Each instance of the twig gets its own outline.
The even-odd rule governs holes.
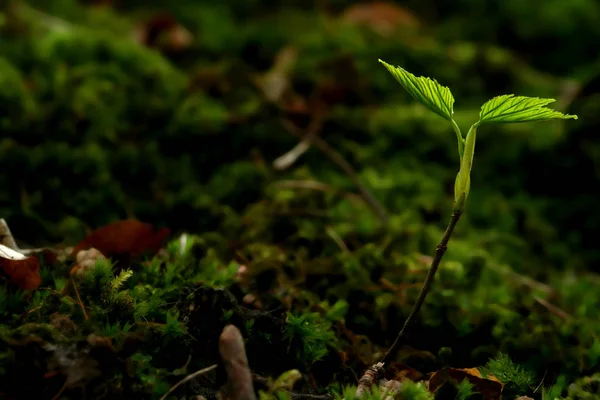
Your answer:
[[[238,328],[233,325],[227,325],[223,330],[219,339],[219,351],[224,364],[228,379],[224,389],[222,392],[224,396],[222,398],[229,400],[256,400],[251,373],[248,364],[243,338]]]
[[[437,245],[434,257],[422,288],[416,302],[394,342],[379,362],[368,369],[360,380],[356,391],[357,397],[370,387],[368,384],[372,385],[374,380],[380,377],[383,371],[384,365],[396,356],[402,342],[406,335],[407,330],[412,324],[421,308],[430,289],[441,260],[447,249],[448,242],[463,212],[455,209],[452,213],[451,219],[439,244]]]
[[[442,258],[447,249],[448,242],[462,214],[460,211],[453,211],[450,221],[440,242],[436,248],[435,255],[432,261],[431,266],[425,280],[423,287],[411,312],[406,320],[402,329],[394,342],[382,358],[381,362],[386,363],[395,356],[399,348],[400,343],[405,336],[408,328],[412,325],[416,316],[420,310],[424,302],[430,288],[432,284]]]
[[[87,313],[86,313],[84,305],[81,299],[76,285],[73,279],[73,277],[71,277],[71,281],[80,306],[83,312],[84,317],[87,321],[89,319]]]
[[[573,320],[573,317],[563,310],[556,306],[541,298],[537,296],[534,296],[534,300],[538,303],[540,304],[553,314],[564,320]]]
[[[328,235],[344,253],[349,253],[350,251],[346,244],[336,231],[330,226],[328,226],[325,228]]]
[[[214,364],[210,366],[195,372],[187,376],[174,385],[167,393],[162,396],[160,400],[164,400],[171,394],[180,386],[196,378],[197,377],[207,373],[217,368],[217,364]]]
[[[302,135],[302,140],[295,146],[291,150],[274,160],[273,163],[274,168],[278,170],[284,170],[290,167],[302,155],[310,148],[314,138],[322,128],[324,113],[322,112],[316,112],[306,130],[306,133]]]
[[[369,206],[370,206],[380,219],[385,226],[388,222],[388,217],[386,212],[382,205],[378,201],[367,189],[361,182],[357,174],[354,169],[343,157],[321,138],[319,136],[313,135],[311,138],[312,143],[345,173],[357,188]],[[301,130],[288,120],[283,119],[281,122],[284,127],[289,131],[300,138],[304,138],[304,134]]]

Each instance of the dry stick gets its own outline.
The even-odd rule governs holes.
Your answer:
[[[336,151],[327,144],[323,139],[315,135],[311,139],[312,143],[333,162],[342,169],[357,188],[367,203],[378,216],[385,226],[387,225],[388,217],[386,212],[383,207],[378,201],[366,188],[361,182],[358,175],[350,164]],[[304,133],[292,123],[285,119],[280,122],[286,129],[295,135],[301,138],[305,137]]]
[[[304,135],[302,135],[302,139],[296,146],[286,153],[274,160],[273,163],[274,168],[278,170],[284,170],[290,167],[301,156],[310,148],[313,138],[317,136],[323,125],[323,112],[318,111],[313,117]]]
[[[553,314],[562,319],[567,320],[573,320],[573,317],[569,314],[557,306],[556,306],[545,300],[537,296],[534,296],[534,300],[538,303],[540,304]]]
[[[462,214],[462,212],[454,210],[452,214],[450,221],[442,238],[439,244],[437,245],[434,258],[425,280],[423,287],[411,312],[407,318],[402,329],[391,346],[381,360],[384,364],[397,355],[401,341],[405,338],[407,329],[412,325],[416,316],[420,310],[430,289],[442,258],[447,249],[448,242]]]
[[[197,377],[207,373],[217,368],[217,364],[214,364],[210,366],[195,372],[187,376],[181,380],[170,389],[167,393],[162,396],[160,400],[164,400],[171,394],[180,386],[187,382],[196,378]]]
[[[71,281],[74,289],[80,306],[83,312],[84,317],[87,321],[89,319],[87,314],[85,310],[85,307],[81,299],[76,285],[73,279],[73,277],[71,277]]]
[[[160,400],[164,400],[171,394],[180,386],[189,381],[195,379],[195,378],[211,371],[217,368],[217,364],[214,364],[210,366],[195,372],[187,376],[181,380],[170,389],[167,393],[162,396]]]
[[[448,242],[462,214],[462,211],[454,210],[449,223],[443,236],[436,248],[435,254],[421,291],[416,302],[394,342],[379,362],[370,367],[359,381],[356,393],[358,397],[376,381],[380,378],[383,372],[385,364],[395,357],[405,336],[408,329],[412,324],[421,308],[430,289],[442,258],[447,249]]]

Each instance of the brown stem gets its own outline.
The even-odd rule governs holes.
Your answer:
[[[402,329],[391,346],[380,361],[385,364],[395,357],[402,341],[405,337],[408,329],[414,321],[421,308],[430,289],[442,258],[447,249],[448,242],[463,212],[454,209],[449,223],[443,236],[439,244],[437,245],[434,257],[427,275],[424,284],[415,304],[405,322]]]
[[[407,330],[411,326],[420,310],[430,289],[441,260],[447,249],[448,242],[462,214],[462,210],[455,204],[450,221],[440,242],[437,246],[434,257],[422,288],[417,300],[397,337],[392,345],[384,355],[381,360],[367,369],[359,381],[355,395],[359,398],[375,384],[379,381],[385,371],[385,366],[390,360],[395,358],[402,342],[405,338]]]

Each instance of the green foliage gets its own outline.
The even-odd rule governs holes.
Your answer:
[[[428,391],[424,382],[402,381],[402,387],[399,394],[403,400],[429,400],[433,399],[433,395]]]
[[[584,377],[577,380],[568,387],[568,399],[579,400],[597,399],[600,394],[600,373],[596,373],[590,376]]]
[[[295,384],[302,378],[302,374],[297,370],[290,370],[282,373],[269,387],[267,391],[259,390],[259,399],[262,400],[276,399],[283,400],[289,400],[291,397],[289,393],[292,389]]]
[[[329,352],[331,348],[335,348],[337,344],[337,340],[335,335],[331,330],[331,323],[321,317],[319,313],[315,312],[308,312],[301,314],[288,313],[284,330],[284,338],[288,343],[288,351],[292,350],[292,346],[297,349],[297,357],[299,361],[307,365],[311,365],[326,356]]]
[[[542,388],[542,400],[559,400],[563,398],[562,395],[567,389],[568,383],[567,385],[566,378],[563,374],[557,377],[556,381],[553,385],[548,388]]]
[[[492,359],[483,367],[480,370],[483,376],[488,375],[493,375],[504,384],[503,392],[507,397],[522,395],[528,392],[534,380],[533,374],[529,371],[513,362],[507,354],[499,353],[496,359]]]
[[[543,121],[555,119],[577,119],[577,115],[568,115],[546,108],[545,106],[555,101],[555,99],[544,99],[520,96],[515,97],[512,95],[506,95],[498,96],[486,102],[481,108],[479,123],[509,123],[520,122]]]
[[[182,337],[186,335],[187,331],[185,327],[178,318],[179,317],[177,313],[173,313],[169,310],[166,314],[166,321],[165,325],[161,327],[161,333],[163,337],[163,342],[166,344],[172,341]]]
[[[363,393],[363,397],[356,397],[356,386],[343,386],[341,390],[338,388],[333,388],[331,393],[334,399],[339,400],[384,400],[388,396],[378,385],[374,385],[371,389]],[[400,390],[394,398],[405,400],[433,400],[434,398],[433,394],[429,392],[426,386],[423,382],[414,382],[410,380],[403,380],[401,384]]]
[[[272,296],[291,301],[291,311],[302,316],[299,302],[324,311],[323,326],[337,322],[304,352],[303,329],[293,337],[289,355],[307,360],[336,349],[322,343],[340,324],[381,344],[390,339],[394,315],[407,315],[422,283],[429,255],[442,234],[440,226],[456,175],[449,166],[456,158],[454,139],[438,116],[448,117],[458,142],[459,160],[473,164],[458,125],[481,118],[481,104],[497,93],[534,93],[547,99],[568,92],[564,77],[578,81],[598,69],[589,56],[597,46],[600,5],[593,1],[506,1],[498,4],[467,0],[446,6],[429,1],[398,5],[401,15],[414,15],[415,27],[401,25],[394,33],[350,21],[345,11],[355,3],[345,0],[328,1],[326,15],[317,8],[257,1],[215,3],[184,0],[151,4],[134,0],[118,7],[89,7],[75,0],[31,1],[0,10],[0,170],[0,213],[27,247],[77,243],[89,229],[130,216],[193,233],[183,246],[176,240],[168,243],[168,256],[131,266],[134,274],[121,282],[113,296],[110,287],[123,275],[106,265],[74,279],[89,317],[86,321],[68,275],[69,265],[42,269],[44,287],[32,295],[0,285],[0,319],[9,333],[21,325],[47,323],[52,315],[71,322],[60,335],[68,339],[102,331],[141,346],[132,358],[133,396],[160,398],[179,378],[172,375],[188,359],[186,320],[174,312],[181,291],[191,285],[234,286],[241,258],[251,274],[249,290],[270,310]],[[596,275],[579,272],[593,263],[599,214],[592,188],[597,180],[597,93],[592,80],[581,89],[576,109],[561,95],[561,108],[581,117],[569,124],[489,124],[477,140],[478,170],[460,183],[457,198],[473,184],[478,189],[468,195],[475,204],[461,222],[439,272],[438,288],[421,315],[418,335],[410,340],[436,348],[457,341],[478,345],[454,350],[450,362],[478,365],[499,349],[524,357],[540,377],[548,364],[559,365],[564,379],[547,392],[556,397],[577,377],[598,365],[597,312],[600,288]],[[313,146],[286,170],[274,170],[271,162],[294,147],[298,140],[281,128],[280,118],[290,118],[304,129],[318,105],[324,105],[322,138],[353,166],[362,182],[386,208],[390,216],[389,230],[382,230],[352,181]],[[146,30],[155,13],[174,16],[177,25],[193,33],[190,47],[178,50],[166,48],[171,34],[161,35],[160,44],[146,46],[130,36]],[[277,56],[290,47],[300,55],[273,80],[286,86],[282,109],[264,100],[261,83],[278,71]],[[391,67],[420,104],[407,104],[406,95],[389,84],[388,75],[372,71],[377,58],[397,60],[404,68]],[[585,178],[587,192],[578,191],[576,182],[560,196],[550,190],[560,169]],[[276,271],[278,286],[256,295],[255,276],[266,270]],[[243,322],[252,336],[273,336],[255,316]],[[537,302],[549,301],[575,318],[562,321]],[[0,351],[0,366],[10,373],[17,366],[9,352]],[[431,79],[410,74],[406,68],[454,85],[451,93]],[[539,39],[564,45],[551,52],[539,51]],[[352,374],[343,369],[337,377],[344,382],[356,382]],[[281,181],[311,184],[300,188],[282,188]],[[162,327],[174,336],[164,348]],[[454,113],[454,96],[464,105]],[[539,282],[555,289],[550,296]],[[361,356],[372,356],[370,346]]]
[[[411,95],[425,105],[432,111],[450,122],[457,136],[460,162],[460,168],[455,180],[454,191],[454,210],[462,213],[470,191],[471,179],[470,175],[473,162],[477,128],[482,123],[491,122],[500,123],[539,121],[555,119],[577,119],[576,115],[566,115],[544,107],[555,99],[544,99],[510,95],[497,96],[485,103],[481,108],[479,120],[470,127],[465,139],[453,118],[453,109],[454,99],[449,89],[440,85],[434,80],[424,77],[419,78],[399,67],[394,67],[384,62],[379,60],[386,68]]]
[[[342,321],[347,313],[349,308],[348,302],[342,299],[338,299],[333,305],[329,305],[329,303],[325,302],[320,304],[325,308],[326,312],[324,318],[328,320],[333,322],[338,321]]]
[[[469,382],[468,380],[464,379],[457,386],[457,390],[458,392],[456,396],[456,400],[466,400],[470,397],[475,394],[474,390],[473,389],[475,385]]]
[[[441,85],[436,81],[426,77],[417,77],[409,72],[400,67],[394,67],[381,60],[379,60],[405,89],[412,96],[423,104],[432,111],[446,120],[451,121],[454,113],[453,109],[454,99],[449,88]]]

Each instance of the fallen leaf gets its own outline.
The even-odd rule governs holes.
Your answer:
[[[34,290],[41,284],[41,278],[39,270],[40,266],[38,258],[34,256],[27,256],[0,243],[0,268],[8,277],[8,281],[25,290]]]
[[[484,400],[500,400],[502,397],[503,384],[498,379],[491,375],[485,378],[484,379],[477,368],[468,368],[464,369],[454,368],[444,368],[434,373],[430,378],[429,383],[429,390],[434,393],[451,380],[459,383],[466,379],[474,385],[473,391],[480,393]]]
[[[386,37],[391,35],[397,28],[401,27],[413,29],[419,27],[419,21],[415,15],[410,11],[395,4],[382,1],[351,5],[342,15],[342,19],[348,22],[366,25],[381,35]]]
[[[70,251],[70,257],[76,256],[80,251],[92,248],[96,249],[105,256],[111,258],[134,258],[146,253],[156,254],[160,249],[162,243],[169,235],[171,231],[167,228],[156,229],[153,225],[135,220],[123,220],[109,224],[94,231]]]

